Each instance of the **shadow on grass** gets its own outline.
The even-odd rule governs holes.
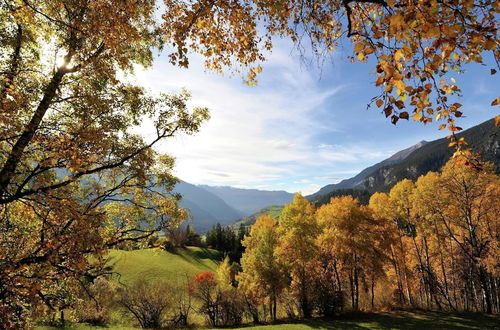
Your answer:
[[[427,330],[438,329],[454,329],[458,330],[469,329],[496,329],[500,330],[500,316],[485,315],[480,313],[452,313],[421,311],[416,312],[408,311],[395,311],[386,313],[346,313],[330,319],[316,319],[304,322],[308,327],[319,329],[419,329],[423,329]]]
[[[344,313],[335,317],[329,318],[320,318],[308,320],[282,320],[271,324],[251,325],[245,325],[241,328],[258,329],[264,330],[268,327],[271,329],[281,329],[286,330],[290,328],[299,329],[320,329],[331,330],[350,329],[357,330],[380,329],[419,329],[430,330],[437,329],[441,330],[448,329],[454,330],[475,329],[491,329],[500,330],[500,315],[487,315],[479,313],[454,313],[419,311],[393,311],[384,313]]]
[[[205,248],[201,248],[194,250],[191,248],[188,247],[184,248],[175,248],[167,250],[169,252],[190,263],[195,262],[203,266],[202,259],[208,259],[213,260],[218,262],[222,261],[221,255],[219,252]],[[188,254],[191,258],[187,257]]]

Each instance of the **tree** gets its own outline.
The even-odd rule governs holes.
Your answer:
[[[444,122],[439,128],[447,127],[453,132],[462,129],[455,124],[455,118],[462,117],[461,104],[453,101],[461,92],[455,80],[449,77],[448,72],[461,73],[468,62],[483,63],[483,55],[493,55],[494,61],[490,73],[494,75],[499,68],[500,52],[498,38],[498,3],[493,0],[458,0],[451,2],[436,0],[419,1],[401,0],[289,1],[229,1],[207,2],[202,0],[187,2],[180,0],[165,0],[167,7],[163,29],[174,50],[170,55],[171,62],[187,66],[189,49],[206,55],[206,66],[219,71],[225,66],[234,66],[234,59],[243,66],[265,60],[264,50],[272,49],[272,36],[286,36],[298,43],[308,37],[314,54],[321,55],[336,48],[344,37],[354,45],[352,61],[367,62],[369,58],[374,58],[376,74],[375,85],[380,87],[380,94],[371,100],[394,124],[400,119],[408,119],[412,113],[412,119],[426,124],[434,120]],[[259,65],[251,69],[247,77],[250,83],[254,82],[258,73],[262,70]],[[493,100],[492,105],[500,105],[500,97]]]
[[[401,233],[394,222],[395,215],[389,195],[385,193],[374,193],[370,199],[369,206],[375,219],[378,223],[383,233],[383,244],[390,253],[390,260],[394,271],[386,271],[386,274],[391,278],[395,278],[396,285],[393,296],[397,302],[397,304],[405,304],[405,300],[409,301],[410,291],[409,286],[407,266],[403,257],[405,252],[404,246],[402,243],[402,237]]]
[[[418,202],[420,208],[427,219],[436,221],[436,234],[445,235],[456,249],[450,255],[457,254],[462,260],[461,272],[466,280],[466,291],[471,290],[472,296],[476,295],[476,289],[469,286],[472,284],[479,288],[481,297],[479,301],[484,312],[491,313],[494,307],[495,295],[492,291],[495,271],[499,264],[498,257],[498,230],[499,226],[498,209],[498,196],[499,177],[493,173],[491,164],[482,164],[480,170],[466,166],[467,158],[459,156],[449,160],[438,177],[434,175],[426,180],[422,179],[417,182],[421,188]],[[430,191],[435,193],[431,196],[422,189],[431,177],[435,189]],[[473,299],[475,304],[477,299]]]
[[[177,180],[170,174],[174,164],[173,158],[158,153],[152,149],[159,142],[180,133],[193,134],[208,117],[206,108],[188,109],[189,93],[151,96],[144,89],[119,80],[118,73],[131,73],[135,65],[149,66],[152,60],[152,50],[161,46],[161,41],[156,35],[158,25],[154,19],[155,2],[150,0],[132,2],[67,0],[59,1],[32,0],[20,1],[7,0],[0,4],[0,292],[0,327],[23,327],[33,306],[43,303],[55,309],[66,300],[54,293],[58,284],[66,287],[59,292],[70,292],[79,285],[79,279],[91,271],[101,270],[106,250],[133,241],[142,241],[158,230],[176,226],[187,214],[176,205],[179,197],[170,193]],[[153,124],[149,140],[131,132],[148,116]]]
[[[139,280],[139,281],[126,288],[122,294],[120,302],[126,310],[134,316],[142,328],[158,328],[162,327],[165,321],[166,313],[172,306],[174,303],[172,300],[172,288],[167,284],[161,281],[146,282]]]
[[[349,287],[351,295],[351,305],[353,310],[359,310],[360,284],[369,282],[374,285],[375,278],[383,273],[383,263],[385,259],[385,251],[380,250],[380,244],[382,232],[378,231],[377,224],[372,217],[369,209],[359,206],[359,202],[351,196],[331,198],[330,203],[322,206],[316,213],[317,220],[322,229],[322,233],[317,240],[317,244],[321,252],[318,256],[325,267],[324,273],[329,274],[329,279],[326,280],[337,284],[330,291],[331,300],[335,295],[335,291],[341,291],[343,287]]]
[[[254,297],[261,301],[265,298],[269,299],[271,318],[276,321],[277,315],[277,305],[278,299],[282,291],[288,284],[287,274],[286,269],[282,263],[276,258],[275,251],[279,244],[278,227],[276,221],[270,215],[263,215],[258,218],[251,228],[248,236],[243,240],[243,244],[245,251],[241,259],[242,272],[238,275],[239,287],[248,297]]]
[[[222,252],[224,256],[228,256],[232,262],[239,262],[243,251],[243,247],[241,242],[244,237],[246,230],[244,226],[240,226],[236,233],[234,228],[230,226],[223,227],[218,223],[209,230],[206,236],[206,245],[221,252]]]
[[[235,279],[236,275],[229,258],[227,256],[219,266],[217,270],[217,281],[220,289],[223,290],[227,290],[233,288],[235,285]]]
[[[289,270],[292,281],[291,288],[299,303],[303,316],[307,318],[311,316],[312,311],[311,296],[310,270],[317,251],[315,240],[320,232],[315,217],[315,210],[312,204],[306,199],[299,194],[295,194],[291,204],[285,206],[279,218],[278,234],[279,238],[279,244],[276,250],[276,255],[279,259]]]
[[[213,273],[209,272],[203,272],[196,275],[192,278],[188,284],[188,289],[191,295],[200,300],[202,303],[200,310],[201,313],[206,315],[208,321],[211,326],[217,326],[218,316],[218,306],[220,298],[219,292],[217,289],[217,282]]]

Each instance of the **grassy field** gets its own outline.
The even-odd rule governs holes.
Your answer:
[[[421,329],[426,330],[441,329],[500,329],[500,316],[487,316],[480,314],[457,314],[417,311],[419,312],[394,311],[396,312],[376,313],[368,313],[346,314],[330,320],[323,320],[319,319],[303,322],[274,324],[270,325],[243,327],[244,330],[302,330],[315,329],[319,330],[336,329],[351,329],[355,330],[382,329]]]
[[[242,330],[251,330],[255,329],[264,330],[349,329],[363,330],[372,329],[423,329],[427,330],[438,329],[495,329],[500,330],[500,316],[486,316],[479,314],[456,314],[420,311],[416,312],[395,311],[384,313],[369,313],[345,314],[330,320],[317,319],[308,321],[294,322],[255,326],[243,326]],[[121,275],[114,278],[115,282],[127,285],[137,280],[151,281],[157,279],[165,280],[174,285],[184,285],[186,277],[191,277],[197,273],[204,271],[216,271],[221,256],[212,250],[190,247],[185,249],[178,249],[171,251],[165,251],[157,249],[150,249],[130,251],[112,250],[111,255],[111,262],[114,266],[114,270]],[[81,330],[120,329],[137,329],[129,326],[135,323],[133,319],[117,309],[113,316],[113,324],[108,327],[96,327],[80,324],[75,324],[67,327],[67,329]],[[203,317],[193,313],[191,321],[199,324],[203,324]],[[47,330],[56,328],[40,326],[36,330]]]
[[[118,250],[114,250],[110,251],[110,260],[109,264],[113,266],[114,275],[111,280],[119,285],[129,285],[137,281],[148,281],[161,280],[169,283],[174,287],[185,286],[187,281],[197,273],[207,271],[216,272],[218,265],[221,260],[221,254],[214,250],[195,247],[188,247],[186,248],[180,248],[167,251],[159,249],[148,249],[128,251]],[[136,322],[131,315],[124,313],[122,309],[117,307],[112,312],[111,321],[113,325],[105,329],[135,329],[128,325],[132,325]],[[81,324],[75,324],[68,329],[102,329],[99,327],[94,327]],[[199,323],[203,323],[203,317],[199,315],[193,314],[193,321]],[[54,329],[56,328],[40,326],[35,329]]]
[[[487,316],[480,314],[455,314],[432,312],[413,312],[395,311],[397,312],[345,314],[330,320],[323,320],[319,319],[301,322],[285,323],[280,323],[268,325],[252,326],[245,326],[238,329],[244,330],[308,330],[313,329],[317,330],[342,329],[364,330],[375,329],[417,329],[430,330],[437,329],[441,330],[448,329],[456,330],[473,329],[500,329],[500,316]],[[119,326],[111,326],[107,328],[86,326],[81,324],[68,327],[67,329],[82,330],[97,330],[105,329],[116,330],[121,329],[125,330],[134,328],[123,327]],[[49,327],[40,327],[36,330],[44,330],[55,329]]]
[[[255,223],[256,219],[262,215],[271,215],[273,218],[278,219],[280,215],[283,210],[284,206],[270,206],[261,210],[254,214],[248,216],[237,222],[233,225],[236,229],[240,224],[246,225],[244,226],[249,226]]]
[[[148,281],[158,279],[165,280],[175,285],[180,281],[185,281],[186,276],[189,278],[200,272],[207,271],[215,272],[217,268],[220,258],[220,254],[213,250],[194,247],[189,247],[181,249],[175,249],[171,251],[166,251],[158,249],[147,249],[130,251],[112,250],[110,254],[111,259],[110,263],[113,267],[114,271],[120,275],[115,276],[114,280],[119,283],[128,284],[138,280],[143,280]]]

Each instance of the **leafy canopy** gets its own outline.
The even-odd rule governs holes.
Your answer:
[[[262,1],[244,0],[235,1],[181,0],[165,0],[166,8],[162,30],[175,49],[170,55],[171,62],[187,67],[189,50],[205,55],[207,67],[219,71],[226,67],[253,65],[247,77],[250,84],[255,83],[257,74],[263,69],[257,64],[265,59],[265,51],[272,50],[273,36],[288,37],[298,44],[309,39],[313,53],[320,56],[336,49],[342,39],[348,39],[353,45],[352,61],[367,62],[370,58],[374,59],[376,76],[375,85],[380,87],[380,93],[371,100],[394,124],[400,119],[412,119],[426,124],[432,121],[443,121],[440,129],[447,127],[453,132],[460,130],[455,124],[455,118],[462,117],[461,104],[453,100],[462,93],[457,83],[448,73],[462,73],[469,62],[483,64],[485,56],[492,56],[494,65],[485,74],[495,74],[499,68],[498,15],[500,8],[498,1],[490,0],[455,0],[451,1],[431,0],[418,1],[408,0],[351,0],[337,1],[317,0],[313,1],[291,0],[286,1],[266,0]],[[500,97],[492,101],[492,106],[500,104]]]

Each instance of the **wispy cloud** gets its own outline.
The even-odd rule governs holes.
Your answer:
[[[253,88],[243,85],[238,78],[229,78],[205,72],[200,63],[196,62],[188,71],[172,67],[165,63],[158,62],[149,70],[138,70],[134,77],[141,84],[154,91],[176,91],[181,87],[186,87],[193,95],[192,105],[207,106],[211,109],[211,120],[204,125],[199,133],[194,136],[181,136],[161,145],[160,150],[174,155],[177,159],[176,173],[180,178],[194,183],[215,184],[225,184],[239,186],[250,186],[273,180],[286,180],[299,174],[305,168],[312,158],[323,157],[312,148],[316,134],[335,130],[334,126],[324,124],[312,115],[321,108],[324,102],[342,90],[343,86],[321,88],[319,81],[311,76],[311,72],[300,69],[300,65],[277,50],[266,67],[267,74],[259,86]],[[301,180],[301,185],[310,184],[310,180]]]
[[[305,194],[312,193],[326,184],[334,183],[353,176],[361,170],[422,139],[432,140],[441,133],[435,130],[403,122],[394,127],[376,111],[366,111],[366,104],[373,95],[366,68],[347,67],[341,61],[320,80],[317,70],[305,67],[296,56],[290,56],[291,44],[279,43],[265,65],[257,87],[247,87],[238,76],[228,77],[205,71],[201,57],[193,56],[189,70],[172,67],[161,55],[151,69],[138,71],[130,78],[153,91],[176,92],[185,87],[193,94],[191,105],[210,107],[212,119],[204,125],[199,133],[193,136],[178,136],[162,144],[159,149],[175,156],[177,160],[175,172],[182,179],[193,183],[265,189],[283,189],[291,192],[300,191]],[[148,122],[140,128],[144,135],[148,133]]]

